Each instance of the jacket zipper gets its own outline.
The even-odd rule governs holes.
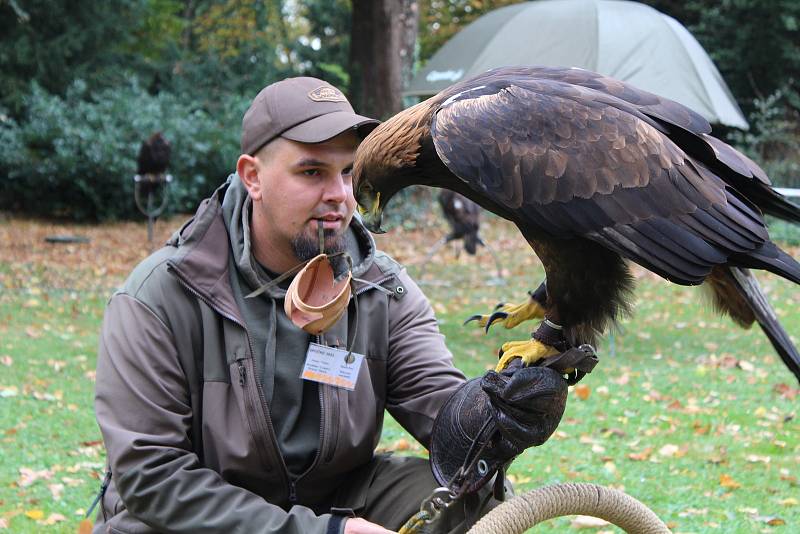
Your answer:
[[[308,469],[298,476],[293,478],[287,467],[279,448],[265,398],[260,383],[256,380],[256,392],[265,417],[267,427],[266,434],[272,445],[272,449],[281,467],[281,472],[287,485],[289,502],[292,506],[297,503],[297,497],[296,486],[299,481],[315,468],[322,453],[322,447],[325,441],[324,437],[324,392],[320,388],[320,446],[314,459]],[[170,264],[168,269],[176,274],[177,278],[185,288],[211,308],[225,318],[240,326],[245,332],[251,356],[254,351],[247,327],[236,318],[224,312],[198,291],[193,288],[177,268]],[[246,369],[242,359],[237,359],[237,365],[239,372],[239,385],[248,393]],[[247,417],[254,421],[260,432],[264,432],[261,419],[250,417],[251,411],[247,410]],[[354,293],[354,298],[373,288],[369,285],[365,285]],[[391,279],[395,275],[389,275],[372,282],[379,285]],[[317,335],[317,343],[321,342],[321,337]],[[268,461],[265,466],[270,470]],[[333,453],[331,453],[326,460],[330,458]]]
[[[289,502],[293,505],[297,503],[297,498],[296,487],[297,483],[316,467],[318,463],[326,440],[324,431],[325,413],[324,391],[325,385],[319,383],[318,388],[320,404],[320,416],[319,433],[320,437],[318,449],[312,462],[308,468],[302,473],[295,477],[290,474],[287,469],[289,492]],[[321,335],[316,335],[315,339],[318,344],[322,344],[322,339]]]
[[[259,435],[266,438],[272,446],[271,448],[265,447],[273,456],[277,458],[280,469],[287,486],[290,499],[293,495],[296,501],[296,489],[294,483],[279,449],[267,405],[260,383],[256,380],[256,389],[258,400],[264,414],[264,421],[257,417],[251,417],[253,410],[246,410],[248,418],[254,423]],[[173,272],[184,287],[212,309],[244,330],[251,356],[255,353],[249,333],[246,326],[236,318],[224,312],[198,291],[192,287],[179,270],[170,264],[168,269]],[[246,395],[246,401],[251,397],[250,390],[247,386],[247,372],[242,359],[237,359],[237,365],[239,372],[239,383]],[[267,470],[271,471],[271,463],[265,462]],[[266,421],[266,430],[262,425]]]
[[[371,289],[375,289],[371,286],[365,284],[354,293],[355,296],[358,296]],[[378,285],[380,285],[391,279],[395,277],[395,275],[388,275],[371,283]]]

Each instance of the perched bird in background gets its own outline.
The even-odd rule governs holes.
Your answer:
[[[159,184],[163,182],[163,176],[166,172],[170,162],[171,150],[171,145],[164,137],[161,132],[156,132],[146,140],[142,142],[137,159],[137,174],[140,178],[140,182],[143,189],[142,193],[147,194],[150,188],[155,189]]]
[[[444,215],[451,228],[451,232],[444,240],[448,242],[459,239],[463,239],[465,249],[468,254],[475,255],[477,250],[477,246],[484,244],[479,236],[480,216],[481,207],[467,198],[450,190],[443,189],[439,194],[438,200]]]
[[[800,355],[777,319],[748,268],[764,269],[800,284],[800,265],[769,239],[762,212],[800,223],[800,209],[772,189],[766,175],[753,161],[711,135],[709,122],[684,106],[607,77],[580,69],[512,67],[495,69],[455,85],[385,121],[359,145],[354,166],[354,187],[361,214],[370,229],[379,231],[382,211],[396,192],[415,183],[454,190],[516,225],[544,265],[546,280],[524,305],[503,307],[495,314],[481,317],[484,324],[537,317],[544,319],[529,340],[503,344],[499,369],[518,356],[528,365],[575,344],[593,343],[618,315],[628,309],[633,283],[625,258],[681,286],[707,284],[717,308],[745,327],[757,320],[788,368],[800,379]]]

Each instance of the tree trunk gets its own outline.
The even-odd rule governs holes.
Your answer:
[[[353,0],[350,54],[350,98],[357,112],[369,116],[384,119],[400,111],[403,107],[401,93],[404,81],[408,81],[413,63],[419,8],[417,0]]]

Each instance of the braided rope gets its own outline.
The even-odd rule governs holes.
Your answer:
[[[420,511],[407,520],[407,521],[398,532],[398,534],[418,534],[430,518],[430,514],[424,511]]]
[[[593,484],[579,483],[567,483],[547,486],[530,491],[501,504],[486,515],[469,530],[469,534],[520,534],[537,524],[549,519],[569,515],[585,515],[601,518],[621,528],[631,534],[669,534],[670,530],[666,526],[653,512],[638,500],[620,491]]]

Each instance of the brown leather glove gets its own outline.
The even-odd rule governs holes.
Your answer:
[[[561,420],[566,404],[568,385],[579,373],[581,377],[592,369],[597,361],[594,350],[587,346],[582,346],[543,360],[540,366],[522,367],[520,360],[514,360],[509,367],[501,372],[489,371],[482,377],[470,380],[458,389],[443,406],[434,423],[431,441],[430,458],[433,475],[442,486],[447,486],[455,479],[465,485],[467,493],[476,491],[498,471],[528,447],[541,445],[552,435]],[[466,472],[461,471],[466,462],[468,468]],[[565,376],[567,370],[571,371],[571,376]]]

